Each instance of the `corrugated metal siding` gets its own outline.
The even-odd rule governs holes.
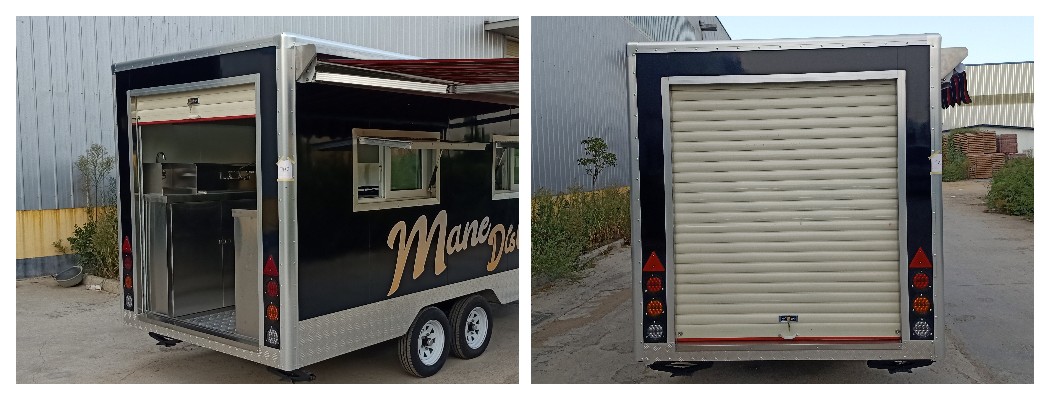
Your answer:
[[[618,158],[618,165],[602,173],[598,180],[597,187],[626,186],[630,180],[625,49],[628,42],[712,39],[729,39],[725,32],[699,32],[699,22],[719,24],[716,17],[534,17],[532,21],[532,129],[533,189],[546,188],[557,193],[575,185],[588,186],[590,182],[575,160],[583,156],[580,141],[591,136],[603,137]]]
[[[505,37],[484,31],[484,22],[491,17],[467,17],[18,17],[16,30],[17,116],[17,210],[69,208],[84,206],[84,201],[76,195],[74,161],[91,143],[101,143],[113,153],[113,97],[110,67],[113,63],[241,41],[290,32],[427,58],[485,58],[502,56]]]
[[[993,125],[1026,128],[1034,128],[1034,62],[1020,63],[965,65],[968,82],[968,91],[974,103],[967,105],[957,105],[943,111],[943,130],[981,125]]]

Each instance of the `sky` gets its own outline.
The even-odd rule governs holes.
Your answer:
[[[1034,61],[1034,17],[1024,17],[801,17],[797,16],[781,17],[743,17],[719,16],[720,20],[732,39],[766,39],[882,35],[937,33],[941,35],[943,47],[967,47],[969,55],[963,62],[969,64]]]

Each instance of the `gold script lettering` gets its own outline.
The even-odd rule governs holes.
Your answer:
[[[407,224],[403,221],[399,221],[391,230],[388,236],[388,247],[393,250],[397,238],[397,257],[393,279],[388,296],[394,293],[399,287],[406,263],[410,248],[413,241],[416,245],[416,253],[413,271],[413,279],[418,278],[423,272],[426,260],[430,252],[431,242],[438,233],[438,240],[436,244],[435,261],[435,275],[441,274],[446,268],[444,260],[446,245],[446,235],[445,230],[447,223],[447,214],[443,209],[435,217],[429,231],[426,215],[421,216],[417,219],[410,232],[406,236]]]

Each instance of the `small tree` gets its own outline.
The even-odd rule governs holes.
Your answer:
[[[603,138],[595,137],[590,137],[581,141],[587,156],[577,160],[578,165],[584,167],[586,173],[591,179],[592,189],[595,189],[597,179],[600,173],[606,168],[616,166],[617,156],[613,153],[609,152],[608,146]]]
[[[84,154],[78,158],[75,164],[81,177],[80,187],[85,197],[87,221],[83,226],[76,225],[72,236],[68,238],[69,248],[60,241],[53,242],[54,247],[63,253],[74,252],[78,262],[86,272],[105,278],[117,278],[119,269],[119,260],[118,219],[115,203],[116,198],[114,178],[110,176],[115,163],[114,157],[110,156],[105,148],[98,144],[93,144]]]

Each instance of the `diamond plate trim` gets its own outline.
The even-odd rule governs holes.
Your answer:
[[[322,316],[299,322],[299,363],[291,369],[302,367],[404,335],[419,311],[427,306],[486,290],[493,290],[501,305],[518,300],[518,268],[508,271],[394,298]]]
[[[759,345],[739,346],[735,349],[728,349],[710,345],[641,344],[641,351],[637,353],[637,360],[644,362],[669,361],[742,361],[765,360],[885,360],[936,359],[933,341],[906,341],[880,350],[879,345],[861,344],[793,345],[789,344],[780,344],[776,346],[765,346]]]
[[[265,365],[285,370],[295,369],[278,365],[278,350],[260,346],[261,350],[252,350],[227,344],[232,341],[170,325],[147,319],[141,315],[137,316],[131,312],[124,312],[123,320],[125,324],[139,329],[146,332],[153,332],[192,344]]]

